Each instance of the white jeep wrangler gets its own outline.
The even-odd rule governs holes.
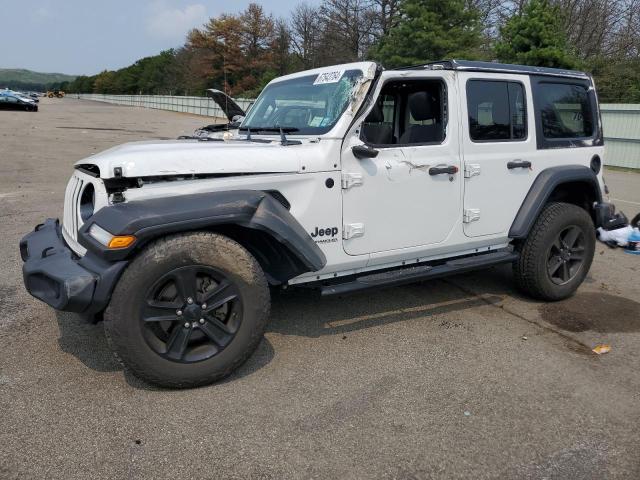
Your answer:
[[[156,384],[174,387],[202,385],[229,375],[250,356],[262,338],[269,315],[271,287],[316,286],[324,296],[407,283],[512,262],[517,286],[535,298],[555,301],[570,296],[586,277],[594,255],[595,227],[616,223],[615,207],[603,201],[604,186],[601,169],[604,147],[597,97],[591,77],[581,72],[467,61],[445,61],[396,70],[384,70],[372,62],[354,63],[296,73],[273,80],[260,95],[238,129],[222,137],[124,144],[78,162],[66,191],[63,224],[50,218],[20,241],[25,286],[32,295],[55,308],[102,317],[109,342],[120,359],[136,375]]]

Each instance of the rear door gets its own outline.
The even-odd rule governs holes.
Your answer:
[[[493,235],[506,236],[525,198],[537,176],[545,169],[562,165],[582,165],[588,168],[595,157],[602,157],[604,150],[595,91],[589,79],[535,75],[517,75],[486,73],[461,72],[458,79],[460,91],[464,94],[461,104],[462,144],[465,177],[464,184],[464,233],[470,237]]]
[[[474,237],[507,233],[518,210],[537,174],[535,123],[533,119],[533,102],[529,77],[524,75],[460,72],[458,78],[461,100],[462,146],[464,162],[464,209],[463,213],[464,231],[467,236]]]

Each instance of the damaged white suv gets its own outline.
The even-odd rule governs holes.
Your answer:
[[[517,286],[537,299],[558,300],[573,294],[585,277],[593,259],[596,227],[614,225],[617,219],[613,205],[603,202],[602,160],[604,149],[598,102],[591,77],[581,72],[466,61],[445,61],[397,70],[384,70],[372,62],[355,63],[301,72],[272,80],[260,95],[238,129],[222,137],[125,144],[78,162],[66,191],[63,224],[50,218],[20,241],[25,285],[30,294],[56,308],[104,319],[107,336],[118,357],[134,374],[159,385],[181,387],[210,383],[231,373],[249,357],[261,340],[269,314],[271,287],[315,286],[325,296],[407,283],[512,262]]]

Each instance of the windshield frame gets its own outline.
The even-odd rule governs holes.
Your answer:
[[[251,107],[239,128],[240,133],[246,133],[250,130],[252,135],[262,133],[273,135],[281,127],[284,132],[288,131],[293,135],[324,135],[336,127],[347,111],[361,82],[366,79],[365,72],[360,68],[352,67],[343,70],[339,80],[335,82],[329,82],[318,84],[318,86],[329,85],[335,85],[333,95],[340,88],[339,84],[345,78],[350,78],[352,83],[344,102],[336,112],[335,116],[330,123],[321,126],[279,125],[249,125],[250,120],[255,122],[254,117],[258,115],[258,111],[262,108],[262,104],[275,89],[292,85],[313,87],[321,76],[331,72],[326,71],[310,72],[302,72],[299,76],[274,81],[266,86]],[[274,102],[279,99],[276,95]],[[300,103],[305,100],[299,99]]]

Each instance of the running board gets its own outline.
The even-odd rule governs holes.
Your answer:
[[[518,259],[518,254],[510,251],[498,251],[492,253],[488,253],[455,259],[436,266],[422,265],[410,267],[405,267],[380,273],[375,273],[358,277],[348,282],[321,286],[321,292],[322,296],[347,294],[370,289],[390,287],[467,272],[500,264],[511,263]]]

